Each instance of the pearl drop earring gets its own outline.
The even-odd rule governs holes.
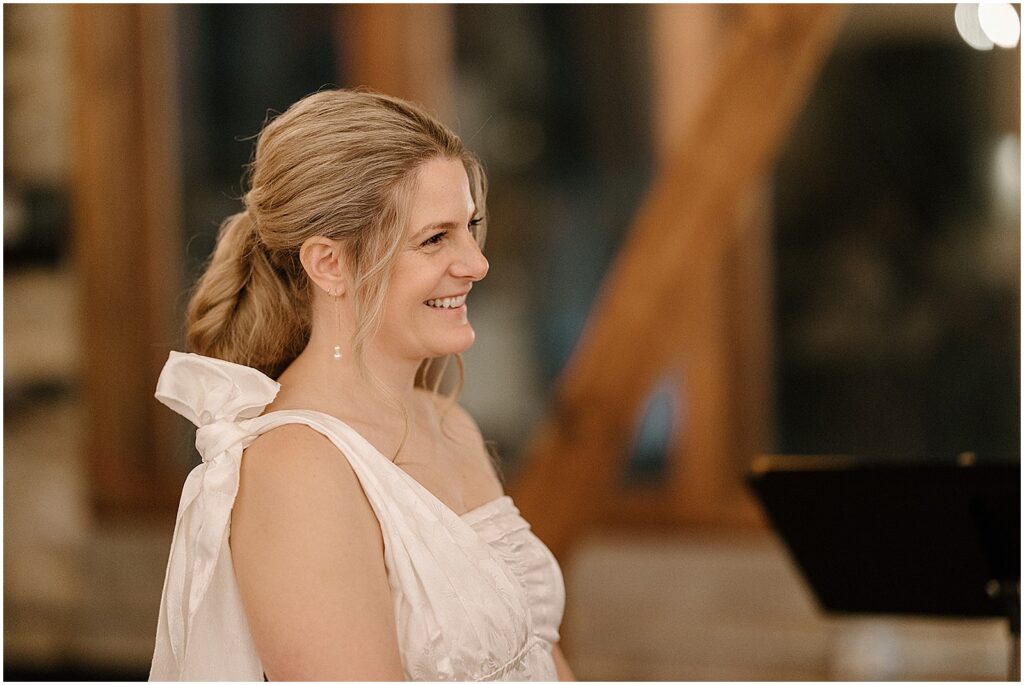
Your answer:
[[[336,314],[337,329],[337,333],[341,335],[341,320],[340,297],[339,291],[335,290],[330,290],[330,295],[334,298]],[[333,358],[336,360],[342,360],[342,355],[341,346],[336,344],[333,350]]]

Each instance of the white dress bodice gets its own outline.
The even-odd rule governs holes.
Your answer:
[[[556,680],[552,646],[556,643],[565,601],[563,578],[552,554],[533,533],[508,496],[502,496],[459,516],[411,476],[380,453],[356,431],[338,419],[317,411],[279,411],[262,414],[281,386],[256,369],[208,357],[172,352],[161,374],[156,395],[160,401],[197,424],[196,446],[204,460],[187,477],[179,507],[161,603],[151,680],[263,680],[263,670],[252,641],[233,570],[228,542],[231,511],[237,491],[243,450],[261,434],[283,424],[302,423],[326,436],[350,463],[379,522],[396,621],[400,654],[406,677],[411,680]]]

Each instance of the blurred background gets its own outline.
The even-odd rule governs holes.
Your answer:
[[[986,19],[950,4],[891,6],[600,5],[4,6],[4,679],[145,679],[179,489],[197,459],[193,427],[152,399],[158,373],[170,350],[183,350],[183,308],[223,218],[240,207],[243,167],[265,118],[321,87],[364,85],[421,102],[452,126],[484,161],[490,177],[489,277],[473,290],[476,344],[468,354],[463,402],[499,451],[509,492],[563,564],[568,596],[562,647],[580,679],[737,680],[997,680],[1005,678],[1008,649],[1004,620],[826,615],[744,483],[757,454],[859,454],[925,463],[965,459],[1020,463],[1020,88],[1019,7]]]

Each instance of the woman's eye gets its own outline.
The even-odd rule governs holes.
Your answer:
[[[442,241],[446,234],[446,232],[440,232],[425,240],[422,244],[422,246],[427,246],[439,244]]]

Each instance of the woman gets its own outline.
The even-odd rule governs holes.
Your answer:
[[[461,354],[475,339],[467,317],[467,295],[489,268],[481,250],[486,229],[485,178],[480,164],[442,124],[411,103],[371,92],[332,90],[309,96],[266,125],[257,142],[244,211],[224,221],[213,256],[192,297],[187,314],[189,354],[172,353],[158,383],[157,398],[198,425],[196,444],[204,460],[185,483],[164,588],[151,679],[391,680],[572,679],[556,642],[565,599],[561,575],[553,556],[532,533],[502,489],[475,423],[452,399],[424,387],[432,361],[456,357],[461,382]]]

